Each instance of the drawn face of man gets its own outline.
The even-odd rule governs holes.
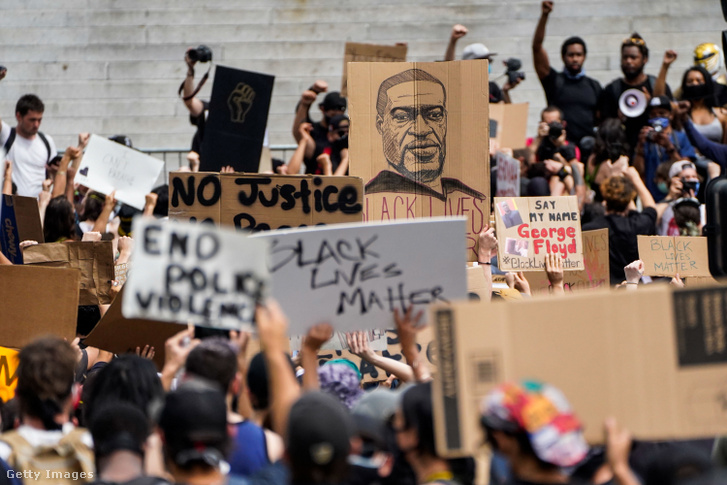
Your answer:
[[[436,82],[420,81],[414,87],[414,81],[397,84],[387,90],[387,103],[382,117],[377,115],[377,128],[382,137],[384,155],[391,166],[401,174],[411,179],[426,183],[434,181],[441,176],[446,154],[446,136],[447,118],[444,89]]]

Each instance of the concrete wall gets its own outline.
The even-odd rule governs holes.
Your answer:
[[[539,2],[531,0],[358,0],[0,0],[0,64],[8,66],[8,76],[0,84],[0,116],[12,123],[16,98],[29,91],[40,95],[47,105],[42,130],[54,136],[60,149],[74,142],[76,133],[87,130],[101,135],[128,134],[138,148],[188,147],[193,131],[176,91],[187,70],[182,58],[187,47],[204,43],[212,47],[216,63],[276,75],[269,125],[272,144],[292,144],[290,130],[293,109],[301,92],[319,77],[334,87],[339,87],[345,41],[385,43],[409,42],[409,60],[430,61],[442,59],[452,24],[464,23],[471,33],[458,44],[458,57],[466,44],[479,41],[501,54],[498,58],[521,57],[528,79],[511,94],[514,102],[530,102],[530,132],[546,100],[533,69],[530,49],[531,37],[540,12]],[[720,30],[726,27],[718,0],[556,0],[555,10],[551,16],[546,44],[553,65],[560,70],[559,46],[569,34],[585,37],[589,49],[587,73],[605,83],[620,75],[619,46],[622,39],[636,29],[645,37],[653,55],[646,71],[657,74],[665,48],[674,48],[680,53],[669,78],[671,86],[678,85],[684,68],[691,64],[692,49],[701,42],[721,43]],[[200,96],[208,96],[212,85],[209,81]],[[500,74],[504,69],[496,63],[492,74]]]

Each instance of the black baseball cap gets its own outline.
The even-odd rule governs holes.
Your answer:
[[[347,107],[347,102],[346,98],[342,96],[340,92],[335,91],[327,94],[324,99],[320,105],[325,111],[332,110],[340,110],[345,111]]]

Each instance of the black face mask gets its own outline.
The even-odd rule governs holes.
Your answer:
[[[698,85],[693,85],[685,86],[683,90],[683,98],[687,100],[695,100],[704,99],[712,95],[712,93],[707,84],[700,84]]]

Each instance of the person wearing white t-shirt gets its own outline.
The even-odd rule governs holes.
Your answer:
[[[44,110],[44,104],[36,95],[26,94],[19,99],[16,105],[16,116],[17,124],[15,128],[11,128],[5,121],[1,121],[0,138],[0,146],[5,147],[7,152],[6,159],[13,161],[12,174],[12,180],[17,188],[17,195],[32,197],[37,197],[42,189],[42,184],[46,176],[46,165],[55,154],[57,150],[52,138],[39,132]]]

